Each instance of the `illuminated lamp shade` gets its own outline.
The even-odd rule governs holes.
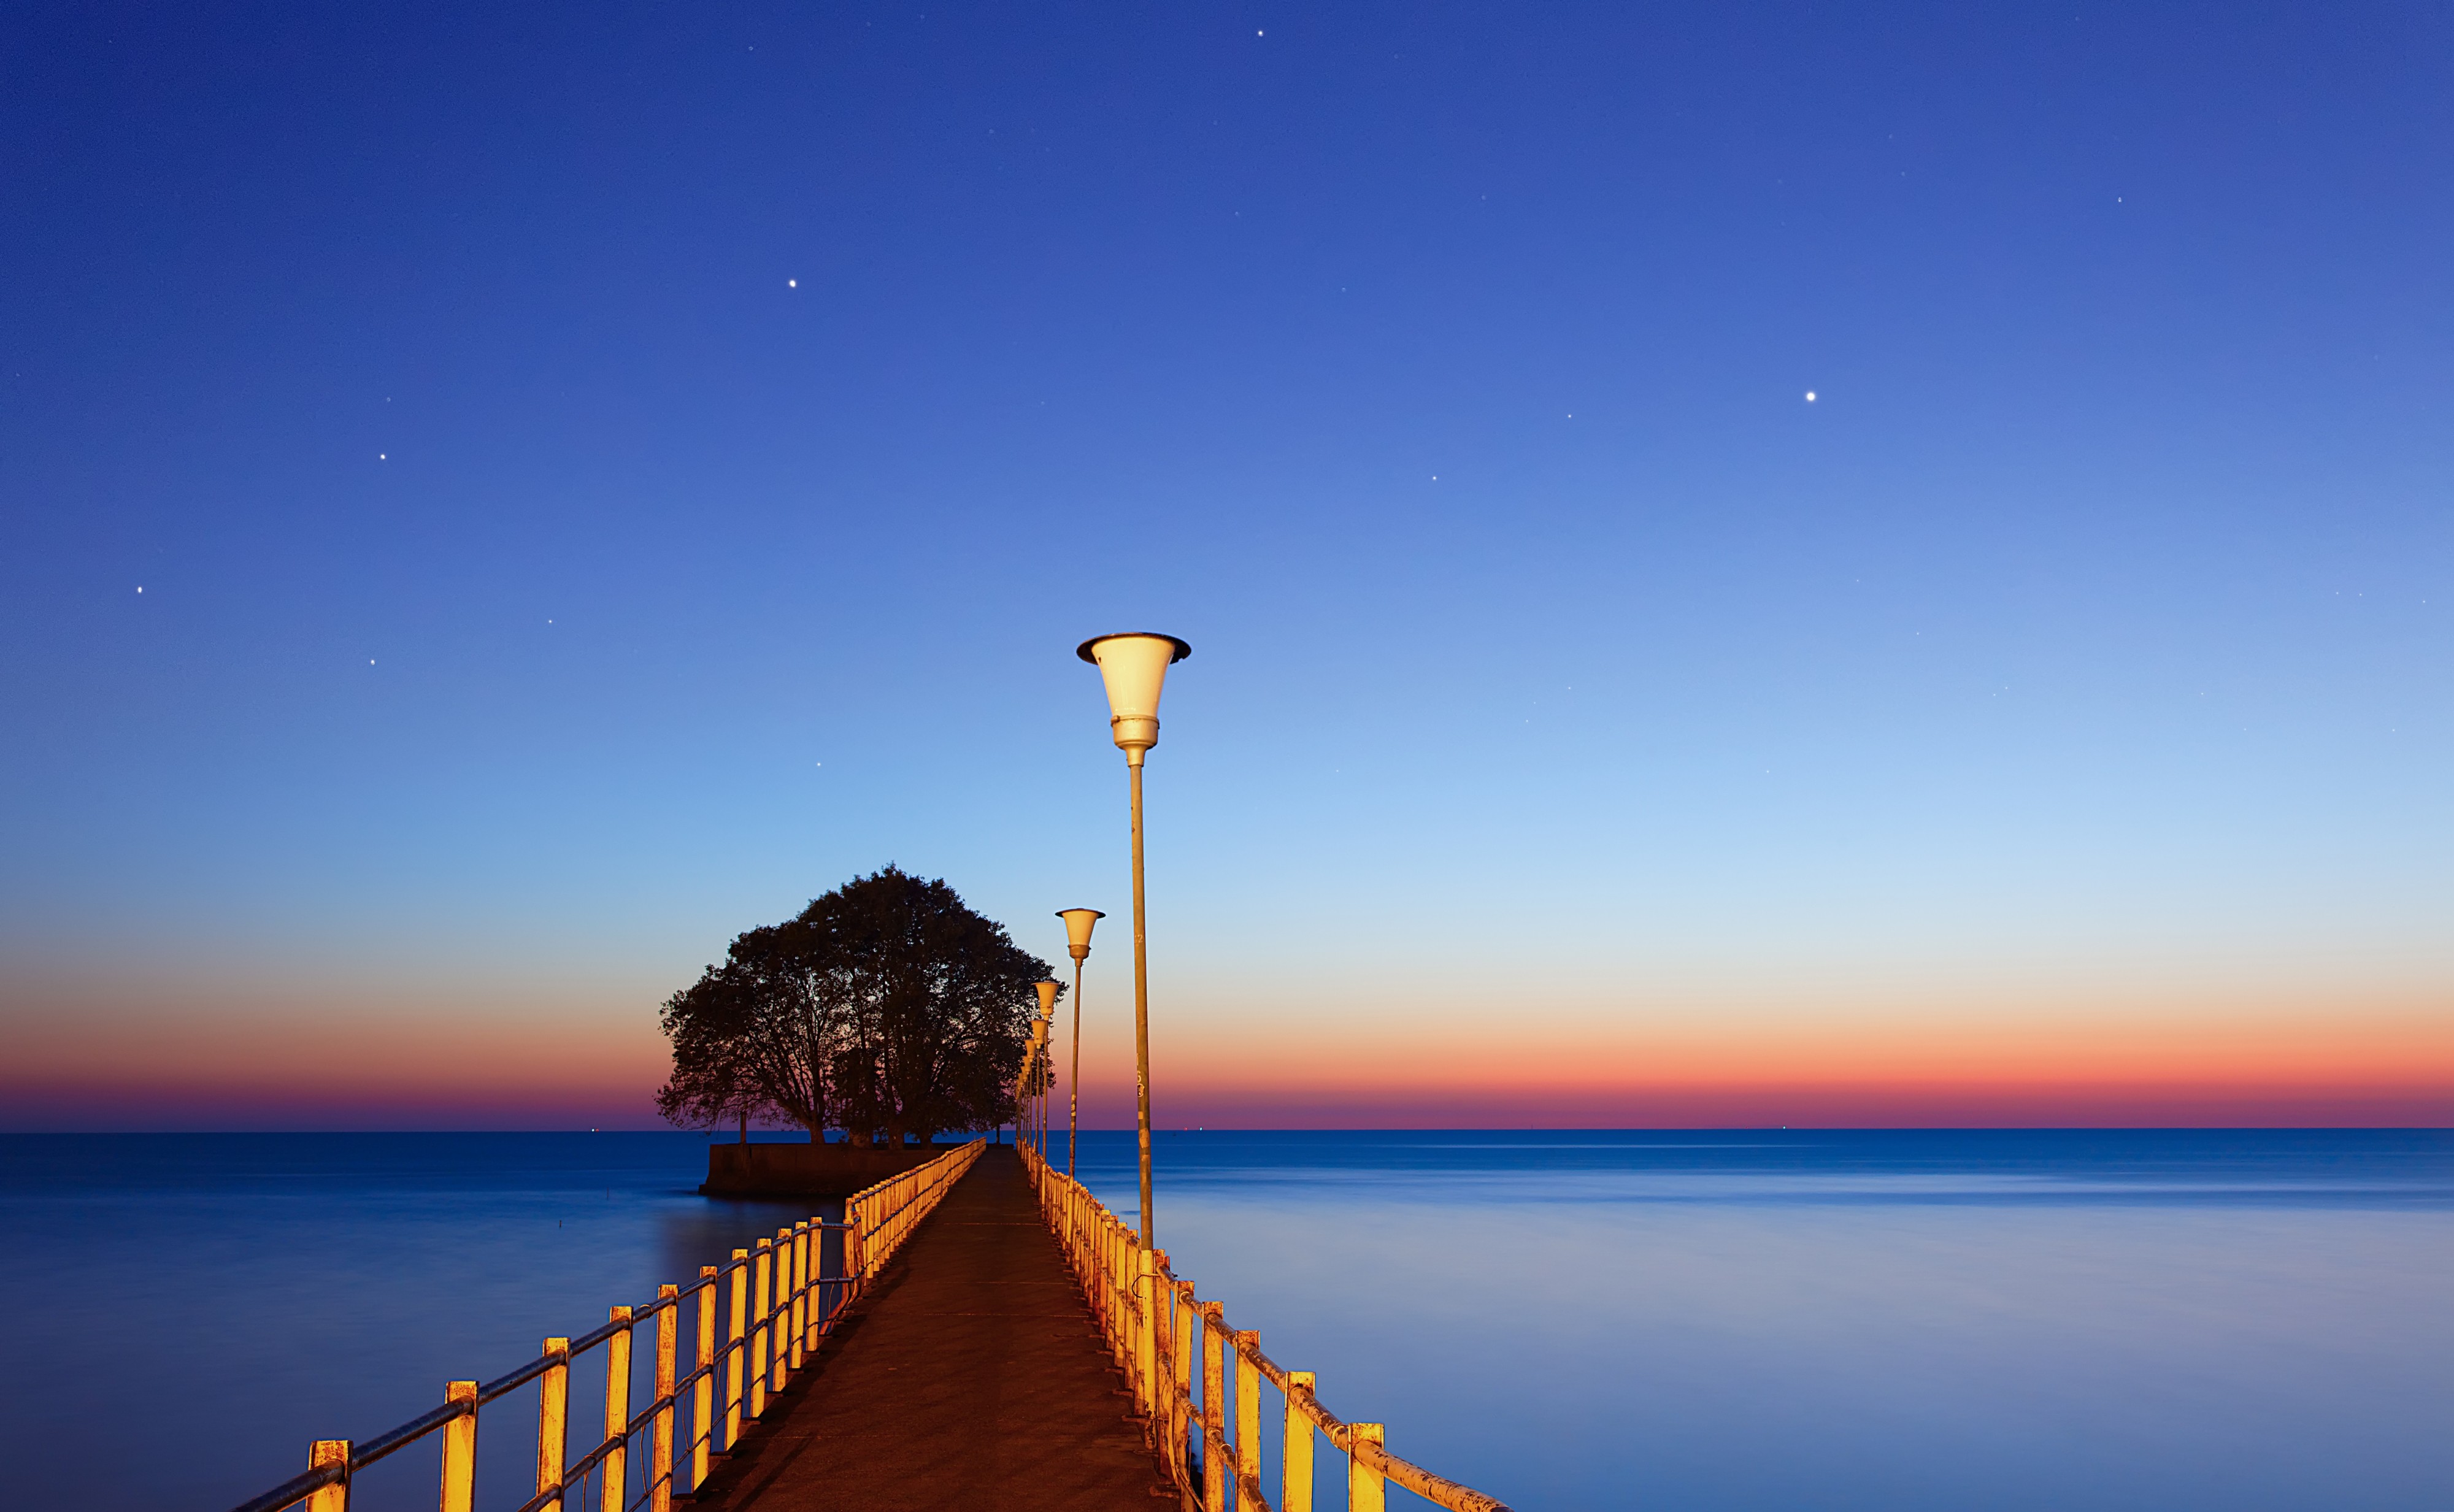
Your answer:
[[[1100,911],[1083,908],[1059,911],[1057,917],[1064,920],[1069,941],[1069,955],[1077,962],[1085,959],[1090,953],[1092,936],[1096,921],[1106,916]]]
[[[1158,708],[1166,669],[1191,655],[1190,645],[1175,636],[1147,633],[1133,633],[1096,637],[1077,647],[1077,656],[1099,667],[1112,711],[1112,733],[1116,745],[1127,752],[1130,763],[1139,765],[1144,752],[1157,744]]]
[[[1043,979],[1035,984],[1039,1000],[1041,1017],[1046,1018],[1053,1016],[1053,1011],[1061,984],[1052,979]]]

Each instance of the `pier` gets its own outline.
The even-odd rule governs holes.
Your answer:
[[[1032,1143],[996,1147],[978,1139],[855,1195],[841,1222],[803,1220],[642,1304],[611,1307],[607,1324],[583,1338],[548,1338],[538,1358],[491,1381],[448,1381],[441,1406],[370,1441],[316,1441],[306,1471],[234,1512],[348,1512],[353,1484],[412,1446],[439,1468],[438,1512],[477,1512],[479,1423],[485,1421],[490,1488],[510,1455],[533,1494],[484,1502],[504,1512],[814,1511],[849,1505],[887,1512],[995,1504],[1011,1508],[1144,1509],[1173,1502],[1185,1512],[1382,1512],[1392,1482],[1455,1512],[1508,1512],[1502,1503],[1390,1452],[1381,1424],[1342,1421],[1318,1401],[1312,1374],[1281,1368],[1241,1329],[1079,1184],[1052,1168]],[[584,1360],[593,1389],[593,1441],[572,1443],[573,1373]]]

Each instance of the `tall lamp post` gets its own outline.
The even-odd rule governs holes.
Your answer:
[[[1046,1064],[1046,1047],[1053,1035],[1053,1009],[1062,987],[1055,979],[1042,979],[1035,984],[1039,1002],[1040,1033],[1035,1037],[1035,1049],[1041,1063]],[[1046,1082],[1053,1081],[1053,1072],[1043,1079],[1036,1076],[1037,1066],[1034,1066],[1037,1117],[1036,1120],[1039,1140],[1039,1152],[1044,1164],[1046,1157],[1046,1118],[1045,1113]]]
[[[1067,929],[1070,954],[1075,964],[1073,1033],[1070,1050],[1068,1178],[1075,1176],[1078,1113],[1078,1092],[1082,965],[1090,952],[1092,933],[1096,920],[1106,916],[1099,910],[1076,908],[1057,912]]]
[[[1154,1252],[1146,941],[1143,857],[1142,771],[1146,753],[1158,742],[1158,703],[1167,668],[1191,655],[1190,644],[1174,636],[1150,633],[1134,633],[1094,637],[1076,648],[1079,658],[1099,668],[1112,713],[1113,741],[1126,753],[1130,780],[1139,1176],[1139,1240],[1145,1255]]]

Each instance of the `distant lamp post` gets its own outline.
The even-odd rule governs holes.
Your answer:
[[[1053,1010],[1062,985],[1053,979],[1042,979],[1035,984],[1038,998],[1042,1028],[1035,1048],[1041,1050],[1044,1058],[1045,1047],[1053,1034]],[[1037,1086],[1039,1146],[1042,1162],[1046,1158],[1046,1122],[1045,1108],[1046,1081],[1053,1081],[1053,1065],[1050,1074],[1044,1080],[1035,1079]]]
[[[1070,1050],[1068,1178],[1075,1177],[1078,1114],[1078,1094],[1082,964],[1090,953],[1092,934],[1096,920],[1105,917],[1101,911],[1084,908],[1059,911],[1057,916],[1065,922],[1069,942],[1069,952],[1075,963],[1073,1035]]]
[[[1095,637],[1079,645],[1076,655],[1099,668],[1112,712],[1112,735],[1116,745],[1126,752],[1130,779],[1139,1175],[1139,1238],[1144,1254],[1154,1253],[1146,939],[1143,855],[1142,769],[1147,752],[1158,742],[1158,704],[1167,667],[1191,655],[1190,645],[1176,637],[1148,632]]]

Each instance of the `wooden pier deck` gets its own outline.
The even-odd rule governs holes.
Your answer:
[[[1039,1509],[1148,1509],[1176,1497],[1131,1415],[1131,1396],[1010,1145],[990,1148],[909,1240],[860,1305],[777,1399],[691,1505],[733,1512],[805,1512],[850,1507],[887,1512],[997,1506],[1007,1512]]]
[[[1341,1421],[1318,1401],[1313,1373],[1282,1368],[1156,1251],[1085,1188],[1026,1149],[974,1140],[853,1196],[843,1221],[801,1220],[641,1305],[612,1306],[608,1323],[581,1337],[546,1339],[543,1354],[496,1379],[447,1381],[444,1404],[366,1441],[313,1440],[306,1471],[238,1505],[232,1512],[349,1512],[356,1482],[401,1450],[423,1442],[440,1454],[439,1512],[470,1512],[475,1504],[479,1413],[524,1392],[533,1403],[535,1492],[520,1512],[573,1506],[709,1512],[920,1512],[924,1509],[1143,1509],[1171,1501],[1185,1512],[1314,1512],[1321,1480],[1343,1481],[1343,1512],[1384,1512],[1391,1482],[1451,1512],[1509,1512],[1504,1503],[1390,1451],[1381,1423]],[[603,1432],[585,1447],[570,1442],[572,1371],[580,1360],[604,1372]],[[1265,1436],[1280,1443],[1271,1485],[1263,1482]],[[838,1232],[846,1274],[828,1271]],[[1152,1442],[1137,1410],[1162,1426]]]

